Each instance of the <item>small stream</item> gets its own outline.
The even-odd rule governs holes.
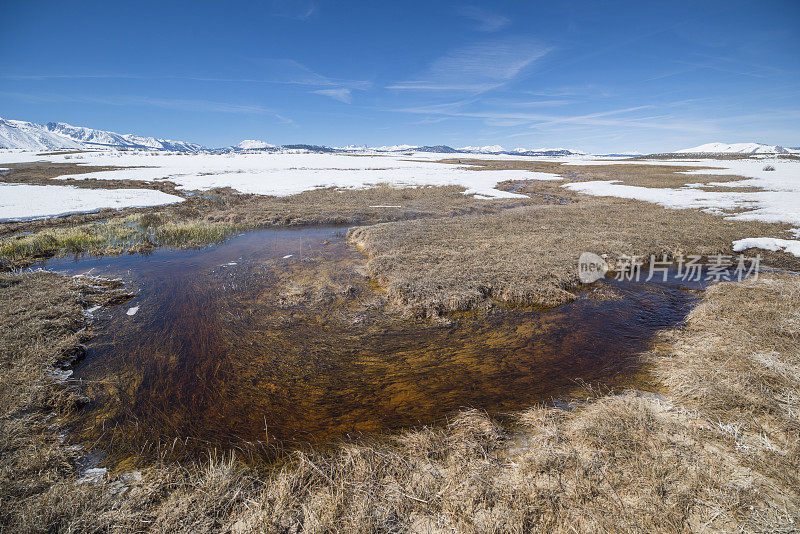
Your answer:
[[[500,415],[567,394],[581,381],[617,386],[636,384],[643,372],[636,354],[646,349],[657,331],[679,325],[699,298],[680,283],[626,283],[608,279],[600,283],[617,298],[601,300],[586,291],[578,300],[554,309],[543,310],[497,306],[488,313],[461,316],[448,325],[405,319],[387,310],[386,298],[361,273],[366,259],[345,243],[343,227],[251,231],[216,246],[195,250],[158,250],[154,254],[97,258],[63,258],[46,261],[45,268],[70,273],[122,277],[140,293],[128,303],[94,312],[96,337],[88,344],[88,354],[73,373],[93,400],[75,417],[75,434],[121,456],[165,444],[180,444],[181,454],[193,455],[210,447],[279,449],[339,439],[353,433],[383,432],[443,421],[459,408],[473,407]]]

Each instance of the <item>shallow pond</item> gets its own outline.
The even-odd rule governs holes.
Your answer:
[[[121,276],[140,291],[129,303],[95,311],[97,337],[89,344],[88,356],[74,370],[93,400],[75,422],[77,435],[104,443],[106,449],[131,452],[170,443],[191,454],[210,446],[245,450],[255,444],[265,450],[335,439],[351,433],[378,432],[439,422],[461,407],[475,407],[494,414],[507,413],[566,394],[582,381],[612,385],[631,384],[642,367],[634,355],[647,348],[656,331],[680,324],[699,296],[676,283],[624,283],[608,279],[601,284],[618,298],[603,301],[587,291],[578,300],[555,309],[541,310],[497,306],[487,314],[459,317],[447,326],[401,318],[387,309],[385,297],[360,274],[366,260],[344,242],[343,228],[311,228],[296,230],[259,230],[238,236],[221,245],[198,250],[160,250],[150,255],[50,260],[45,267],[60,271]]]

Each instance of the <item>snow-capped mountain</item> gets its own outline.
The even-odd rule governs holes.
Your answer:
[[[307,144],[274,145],[261,140],[246,139],[236,145],[214,149],[210,149],[194,143],[119,133],[71,125],[61,122],[49,122],[44,125],[24,121],[0,119],[0,149],[17,149],[35,151],[71,149],[130,149],[164,151],[230,153],[243,152],[303,152],[348,153],[361,151],[395,153],[406,152],[422,152],[446,154],[500,154],[522,156],[557,156],[580,155],[584,153],[566,149],[533,149],[519,148],[508,150],[499,145],[479,146],[468,146],[456,149],[446,145],[413,145],[405,144],[375,147],[357,146],[335,147]]]
[[[711,153],[742,154],[785,154],[790,151],[778,145],[768,145],[757,143],[735,143],[731,144],[727,143],[714,142],[705,144],[695,147],[678,150],[675,153],[690,153],[694,154]]]
[[[500,145],[490,145],[488,146],[479,147],[475,146],[468,146],[458,149],[459,151],[475,153],[500,153],[505,151],[504,147]]]
[[[231,148],[242,150],[258,150],[271,149],[276,148],[275,145],[270,144],[264,141],[258,140],[244,140]]]
[[[517,148],[510,151],[504,151],[503,154],[516,155],[541,156],[555,156],[578,155],[585,155],[586,153],[570,149],[562,148],[543,148],[533,149]]]
[[[0,118],[0,148],[8,148],[30,150],[36,151],[83,148],[81,143],[49,131],[39,124],[15,120],[8,120]]]
[[[379,152],[404,152],[408,151],[442,153],[465,154],[480,154],[530,156],[553,156],[584,155],[583,152],[563,148],[547,149],[538,149],[516,148],[511,150],[507,150],[499,145],[479,146],[467,146],[459,148],[455,148],[445,145],[422,146],[420,145],[399,145],[375,147],[366,148],[367,150]],[[346,147],[340,150],[351,150],[359,147]]]
[[[374,147],[370,147],[367,149],[380,152],[397,152],[412,151],[420,147],[416,146],[418,145],[401,144],[397,145]],[[361,148],[366,148],[365,146]]]
[[[43,150],[100,148],[161,150],[191,152],[206,150],[200,145],[179,141],[111,132],[82,127],[76,127],[65,123],[53,122],[42,125],[30,122],[14,120],[7,120],[0,118],[0,148],[6,148],[38,151]]]
[[[84,127],[76,127],[62,122],[48,122],[44,127],[50,132],[55,133],[84,144],[88,148],[133,148],[155,150],[163,150],[193,152],[201,151],[205,148],[196,144],[173,140],[139,136],[132,134],[119,134],[114,132],[98,130]]]
[[[582,155],[585,153],[565,148],[542,148],[536,149],[522,148],[506,149],[500,145],[490,145],[481,147],[473,146],[469,146],[463,147],[457,150],[459,152],[479,154],[497,154],[527,156],[555,156]]]

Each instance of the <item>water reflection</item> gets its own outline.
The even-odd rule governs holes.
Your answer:
[[[407,320],[386,312],[386,299],[359,274],[365,259],[346,245],[340,228],[312,228],[299,230],[259,230],[239,236],[222,245],[194,251],[161,250],[151,255],[50,261],[46,267],[69,272],[124,276],[141,291],[132,302],[99,312],[98,335],[90,344],[88,357],[75,371],[95,400],[80,415],[76,431],[85,438],[106,440],[110,449],[133,451],[151,444],[181,440],[183,452],[195,453],[201,447],[239,447],[249,442],[285,445],[327,440],[355,432],[382,431],[435,422],[461,407],[472,406],[496,413],[516,410],[567,392],[579,380],[623,384],[639,369],[635,354],[646,348],[655,331],[681,323],[698,296],[673,284],[605,282],[615,299],[583,298],[550,311],[497,307],[484,317],[462,317],[447,326]],[[135,316],[125,315],[132,306],[140,306]]]

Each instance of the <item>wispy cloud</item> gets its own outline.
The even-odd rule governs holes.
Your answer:
[[[484,118],[484,124],[488,126],[499,127],[509,127],[520,126],[530,122],[526,119],[500,118]]]
[[[592,99],[599,98],[607,98],[616,95],[609,87],[601,87],[591,84],[577,86],[570,86],[554,88],[545,88],[534,90],[523,90],[518,92],[521,94],[549,97],[564,98],[569,97],[588,98]]]
[[[120,95],[104,97],[76,97],[60,94],[40,94],[5,92],[0,92],[0,96],[36,103],[51,102],[63,102],[96,104],[116,106],[145,106],[189,111],[227,113],[251,115],[271,115],[283,123],[292,123],[293,121],[272,109],[255,104],[243,104],[195,99],[173,99],[126,95]]]
[[[260,73],[260,77],[226,77],[190,75],[147,76],[125,73],[74,73],[0,74],[0,79],[24,81],[28,80],[39,81],[66,79],[131,79],[154,80],[179,80],[192,82],[294,85],[320,88],[309,92],[327,96],[349,104],[352,100],[352,91],[356,90],[365,91],[372,87],[372,82],[364,80],[356,80],[336,78],[323,75],[292,59],[259,58],[252,60],[257,66],[255,70]]]
[[[310,2],[302,0],[272,0],[272,11],[275,16],[301,21],[305,21],[311,18],[317,11],[317,6],[315,2]]]
[[[529,99],[504,99],[493,98],[489,99],[484,99],[482,102],[486,105],[508,107],[525,108],[556,107],[575,103],[575,99],[564,99],[566,98],[556,99],[533,100]]]
[[[65,79],[145,79],[145,77],[133,74],[115,73],[78,74],[72,73],[70,74],[28,74],[22,75],[6,74],[0,75],[0,79],[25,81],[26,80],[42,80]]]
[[[92,79],[131,79],[154,80],[178,80],[204,82],[270,84],[302,85],[324,87],[346,87],[350,89],[366,90],[372,86],[371,82],[363,80],[338,79],[319,74],[296,60],[287,59],[260,58],[253,60],[259,67],[253,70],[260,71],[261,77],[234,77],[191,75],[182,75],[150,76],[128,73],[46,73],[24,74],[0,74],[0,79],[25,81],[26,80]]]
[[[656,108],[651,105],[627,107],[580,115],[556,115],[514,110],[502,111],[474,111],[464,110],[462,105],[454,103],[449,105],[424,106],[399,109],[394,111],[407,113],[464,118],[480,119],[488,126],[510,127],[527,125],[531,129],[553,131],[580,126],[627,128],[638,128],[671,131],[708,132],[714,130],[710,124],[699,121],[682,121],[672,115],[647,116],[649,115],[629,116],[638,112]],[[530,135],[529,131],[508,135],[509,138],[520,136]]]
[[[435,124],[443,122],[449,119],[449,117],[426,117],[420,120],[411,122],[408,124],[416,125]]]
[[[351,90],[346,88],[337,88],[335,89],[323,89],[312,91],[312,93],[327,96],[341,102],[346,103],[351,103],[352,99]]]
[[[292,59],[260,58],[253,60],[261,71],[263,76],[262,81],[272,83],[326,87],[346,87],[352,89],[368,89],[372,84],[366,81],[331,78],[314,71],[305,65]]]
[[[259,105],[249,104],[241,104],[213,101],[198,99],[171,99],[133,96],[118,96],[114,97],[93,100],[103,103],[114,105],[126,106],[131,105],[141,105],[190,111],[205,111],[225,113],[244,114],[259,114],[276,115],[275,111]]]
[[[767,75],[753,71],[749,71],[739,68],[728,68],[715,65],[709,62],[693,62],[682,60],[675,60],[676,63],[684,64],[696,68],[703,68],[725,73],[756,78],[765,78]]]
[[[478,23],[477,30],[484,32],[495,32],[509,25],[511,21],[508,17],[498,14],[476,6],[463,6],[458,9],[459,14]]]
[[[417,79],[401,82],[388,86],[389,89],[402,90],[452,91],[460,91],[480,93],[502,86],[517,77],[530,65],[548,53],[549,49],[538,42],[523,38],[509,38],[486,41],[455,50],[435,60]]]

